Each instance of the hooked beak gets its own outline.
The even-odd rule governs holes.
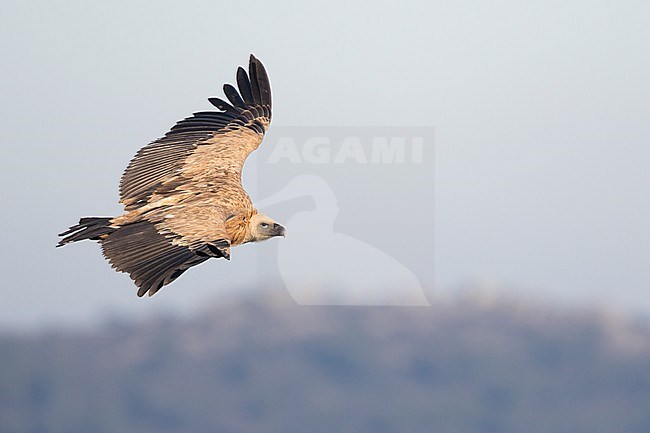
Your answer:
[[[276,223],[275,223],[273,227],[275,236],[280,236],[285,237],[286,229],[282,226]]]

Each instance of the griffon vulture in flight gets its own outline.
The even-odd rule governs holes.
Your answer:
[[[199,112],[178,122],[165,136],[156,140],[139,150],[126,169],[120,181],[120,202],[124,205],[125,213],[117,217],[82,217],[78,223],[62,234],[58,246],[86,239],[99,241],[104,256],[116,270],[128,273],[138,287],[138,296],[153,295],[162,287],[172,282],[188,269],[213,257],[229,259],[231,247],[250,242],[257,242],[285,234],[285,229],[270,218],[257,212],[241,183],[242,168],[248,155],[260,145],[271,120],[271,92],[268,76],[261,62],[251,54],[248,73],[241,66],[236,72],[238,90],[228,83],[222,87],[230,103],[218,98],[208,98],[220,111]]]

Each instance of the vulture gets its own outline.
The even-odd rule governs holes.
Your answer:
[[[104,256],[117,271],[128,273],[138,288],[138,296],[153,295],[164,286],[174,281],[188,269],[212,258],[230,259],[231,247],[285,235],[285,228],[256,210],[241,183],[242,168],[248,155],[260,145],[271,121],[271,90],[267,73],[261,62],[251,54],[247,71],[239,66],[236,74],[237,88],[225,83],[223,90],[228,102],[217,97],[207,100],[220,111],[203,111],[179,121],[162,137],[141,148],[129,163],[120,180],[119,191],[124,213],[116,217],[86,217],[63,233],[57,246],[88,239],[100,242]]]

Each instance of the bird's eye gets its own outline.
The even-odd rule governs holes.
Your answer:
[[[261,223],[260,226],[262,228],[267,228],[269,227],[268,223]]]

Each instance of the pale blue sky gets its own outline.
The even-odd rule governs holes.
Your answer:
[[[274,91],[274,125],[419,125],[435,127],[435,204],[417,220],[425,232],[435,230],[434,256],[436,293],[452,293],[468,281],[489,282],[539,297],[581,304],[601,303],[632,312],[650,312],[650,245],[648,188],[650,184],[650,58],[648,54],[650,7],[647,2],[525,1],[342,2],[96,2],[5,2],[0,20],[2,146],[6,156],[0,162],[3,240],[0,328],[47,323],[76,323],[115,313],[137,317],[160,311],[186,311],[257,281],[247,270],[273,244],[240,248],[227,267],[216,262],[198,267],[151,300],[137,299],[129,278],[110,269],[95,244],[86,243],[55,250],[56,234],[81,216],[119,214],[117,183],[124,167],[137,149],[166,131],[179,118],[210,107],[205,98],[221,95],[221,83],[234,79],[234,71],[253,51],[267,66]],[[246,173],[246,182],[252,186],[270,171],[259,167]],[[387,209],[393,208],[398,200],[390,196],[372,196]],[[262,148],[253,163],[264,164],[271,152]],[[387,227],[385,233],[364,232],[362,237],[392,235]],[[411,245],[427,257],[428,246]]]

